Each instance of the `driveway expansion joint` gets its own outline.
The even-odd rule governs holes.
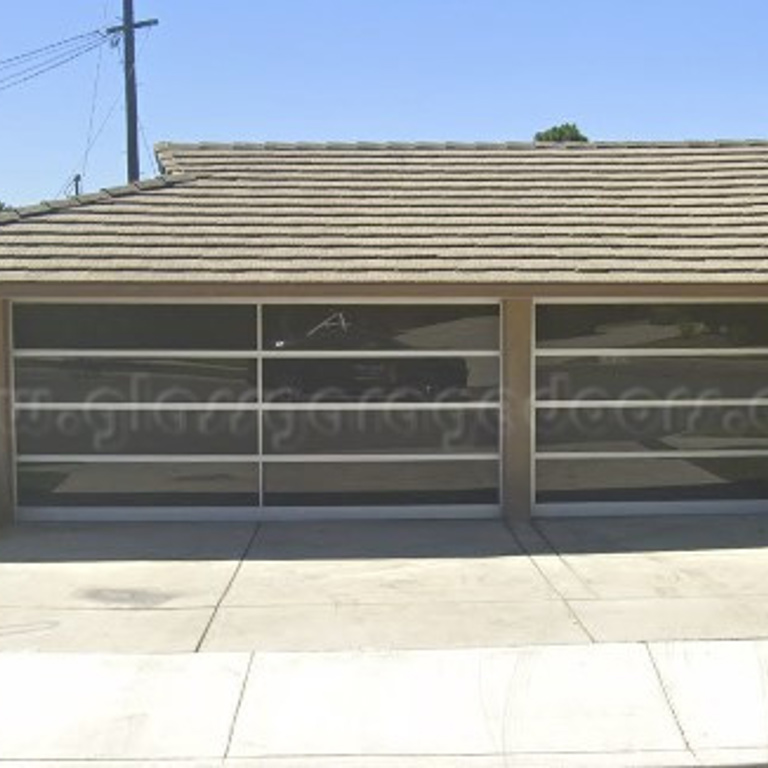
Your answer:
[[[206,640],[223,604],[239,574],[242,568],[244,560],[247,557],[263,526],[263,523],[256,523],[252,533],[245,545],[239,557],[238,562],[232,574],[214,607],[208,622],[203,630],[195,648],[195,652],[198,653],[202,650]]]

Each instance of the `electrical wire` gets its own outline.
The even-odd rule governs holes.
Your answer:
[[[4,91],[28,81],[60,67],[75,59],[80,57],[101,46],[110,38],[104,35],[96,41],[82,46],[74,51],[51,58],[13,74],[0,79],[0,92]]]
[[[150,159],[149,160],[155,176],[160,174],[155,154],[152,150],[146,135],[143,123],[138,117],[137,119],[139,130],[146,156]]]
[[[0,70],[0,82],[4,83],[19,79],[28,74],[44,68],[87,50],[100,44],[110,36],[104,35],[99,35],[87,39],[74,45],[69,45],[64,48],[53,50],[33,59],[28,59],[17,62],[13,65]]]
[[[115,98],[101,123],[88,144],[85,149],[84,156],[88,155],[100,137],[116,109],[122,96],[119,93]],[[75,172],[69,175],[64,184],[53,199],[61,198],[72,185],[72,180],[77,172],[75,169]],[[82,167],[83,161],[81,163],[78,167]]]
[[[35,62],[15,71],[0,74],[0,84],[6,84],[20,79],[29,74],[33,74],[41,70],[56,65],[61,62],[89,51],[103,44],[105,38],[98,38],[98,39],[86,42],[79,46],[58,52],[43,59]]]
[[[77,48],[68,50],[64,52],[36,63],[21,70],[0,77],[0,84],[5,84],[17,80],[21,81],[25,75],[36,72],[54,65],[63,60],[68,60],[70,56],[76,56],[84,52],[91,50],[101,44],[100,42],[94,42],[85,44]]]
[[[84,178],[89,157],[92,150],[102,134],[113,115],[121,99],[121,95],[119,92],[112,102],[96,131],[92,132],[92,124],[89,119],[89,134],[84,151],[79,162],[73,170],[67,177],[63,184],[54,196],[54,200],[60,198],[66,195],[73,185],[73,178],[79,173]],[[92,104],[92,117],[94,116],[95,98],[95,94]],[[113,41],[119,38],[112,38]]]
[[[85,179],[90,152],[91,144],[99,86],[104,46],[100,46],[97,61],[91,98],[91,105],[89,115],[87,133],[80,174],[83,181]],[[103,8],[103,16],[106,20],[107,8],[107,2],[105,0]]]
[[[98,38],[103,37],[105,33],[100,30],[92,30],[92,31],[69,38],[60,41],[31,51],[2,60],[0,60],[0,70],[14,65],[14,63],[18,62],[44,54],[51,50],[65,46],[69,44],[76,43],[81,44],[77,41],[83,41],[89,38]]]
[[[79,165],[67,178],[54,199],[60,198],[67,194],[74,184],[74,179],[79,173],[82,182],[84,178],[90,153],[106,127],[119,103],[121,96],[116,97],[96,131],[92,133],[102,56],[103,47],[99,53],[96,72],[92,94],[92,99],[85,150]],[[118,34],[112,35],[100,33],[103,37],[88,50],[101,46],[106,40],[118,49],[121,65],[125,66],[123,50],[118,45],[122,38]],[[145,151],[149,157],[153,167],[159,174],[159,169],[148,142],[143,123],[138,119],[138,127]],[[137,58],[141,56],[149,41],[149,34],[141,42]],[[0,78],[0,86],[2,82]],[[0,87],[0,91],[4,90]]]

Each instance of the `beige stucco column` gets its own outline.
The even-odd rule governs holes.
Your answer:
[[[502,301],[502,441],[502,516],[508,524],[529,520],[532,508],[532,441],[531,406],[533,330],[533,305],[531,299],[510,299]]]
[[[11,389],[12,385],[10,303],[6,300],[0,300],[0,525],[10,523],[14,516],[14,488],[13,425]]]

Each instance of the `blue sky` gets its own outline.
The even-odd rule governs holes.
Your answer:
[[[768,43],[768,2],[764,0],[221,0],[135,0],[137,18],[160,17],[161,26],[138,34],[141,119],[146,141],[247,140],[529,140],[535,131],[563,121],[575,121],[594,140],[671,140],[695,138],[759,138],[768,135],[767,63]],[[82,170],[92,108],[92,134],[104,126],[88,157],[84,183],[87,191],[124,182],[124,119],[119,52],[105,47],[38,79],[0,93],[0,200],[17,205],[55,197],[74,173]],[[82,32],[117,22],[121,0],[5,0],[0,31],[0,60]],[[154,175],[149,153],[142,147],[142,176]]]

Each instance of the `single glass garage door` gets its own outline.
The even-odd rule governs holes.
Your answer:
[[[367,304],[345,303],[222,305],[15,304],[13,318],[18,510],[25,518],[145,518],[340,516],[486,516],[499,514],[499,313],[497,304]]]
[[[538,514],[620,514],[692,511],[768,511],[768,303],[625,303],[619,304],[540,304],[536,313],[536,353],[535,452],[536,510]]]

